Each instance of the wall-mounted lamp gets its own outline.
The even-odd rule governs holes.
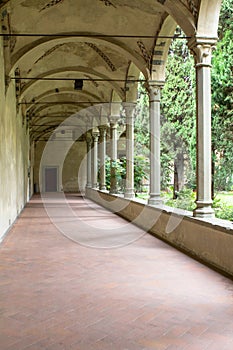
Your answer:
[[[83,80],[81,79],[75,79],[74,85],[74,89],[77,90],[82,90],[83,86]]]

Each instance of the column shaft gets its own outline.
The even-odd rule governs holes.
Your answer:
[[[124,103],[123,106],[125,110],[126,118],[126,185],[124,197],[128,199],[132,199],[135,197],[134,186],[134,117],[133,112],[134,114],[135,104],[133,103]]]
[[[162,85],[155,84],[149,83],[149,98],[150,96],[149,105],[150,130],[150,196],[147,204],[154,205],[162,204],[162,200],[160,195],[161,189],[161,183],[160,174],[161,170],[160,157],[160,101],[161,89]]]
[[[111,171],[110,184],[110,193],[115,194],[113,193],[117,193],[117,185],[116,172],[117,152],[117,122],[119,118],[120,117],[114,117],[116,118],[111,117],[110,120],[110,125],[111,145],[111,166],[110,173]]]
[[[99,128],[100,130],[100,169],[100,190],[106,190],[106,168],[105,164],[106,156],[106,126],[105,128],[104,126]]]
[[[197,44],[193,49],[196,60],[196,86],[197,108],[197,199],[196,201],[197,207],[194,211],[194,216],[201,217],[214,217],[214,211],[212,207],[212,193],[211,191],[212,179],[211,162],[212,164],[211,139],[211,61],[212,45],[203,43],[205,44]]]
[[[97,187],[98,189],[98,140],[99,134],[97,133],[93,133],[93,142],[94,140],[93,147],[93,178],[92,187],[96,189]]]
[[[92,140],[90,135],[86,140],[87,148],[87,181],[86,188],[91,188],[92,186],[92,171],[91,156]]]

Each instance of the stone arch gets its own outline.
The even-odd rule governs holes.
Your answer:
[[[135,102],[137,99],[138,83],[134,81],[139,79],[140,71],[136,65],[132,62],[130,62],[126,76],[125,89],[125,95],[124,100],[127,102]],[[132,79],[132,83],[131,81]]]
[[[151,74],[151,80],[158,81],[165,81],[165,70],[166,64],[169,48],[171,44],[172,39],[168,38],[169,39],[163,38],[158,38],[155,43],[153,54],[152,56],[151,69],[150,76]],[[160,31],[158,35],[162,37],[171,36],[173,36],[177,25],[173,17],[169,16],[167,16],[167,17],[163,23]]]
[[[71,41],[84,42],[90,40],[94,43],[102,43],[112,48],[117,52],[121,53],[130,60],[134,61],[138,68],[146,74],[144,62],[142,57],[134,51],[130,50],[128,46],[124,43],[118,40],[112,38],[101,36],[101,34],[95,33],[86,33],[79,32],[75,33],[65,33],[65,38],[62,33],[56,35],[56,38],[47,36],[39,39],[23,47],[17,52],[16,52],[12,58],[12,65],[10,75],[14,71],[17,65],[20,61],[24,59],[34,50],[39,48],[43,51],[43,45],[50,43],[54,46],[61,43],[66,43]]]
[[[100,97],[87,91],[80,91],[80,92],[75,90],[66,88],[62,88],[61,90],[60,88],[60,94],[54,91],[54,89],[47,91],[38,96],[35,97],[35,105],[37,101],[38,102],[44,102],[46,105],[46,102],[42,100],[45,99],[47,99],[54,96],[58,96],[60,98],[62,93],[62,95],[67,94],[76,96],[78,95],[82,95],[88,98],[91,98],[95,100],[96,102],[101,103]],[[30,110],[33,106],[33,105],[29,103],[28,106],[26,103],[26,107],[25,109],[26,111]]]
[[[78,73],[87,73],[92,76],[94,76],[93,79],[94,81],[94,77],[105,80],[107,84],[108,84],[117,91],[120,96],[124,96],[122,91],[116,82],[112,81],[108,81],[109,77],[98,72],[94,70],[89,69],[85,67],[81,67],[77,66],[79,67],[65,67],[62,69],[55,69],[51,71],[47,72],[36,77],[38,80],[33,80],[29,81],[29,83],[24,86],[22,90],[20,99],[24,98],[27,91],[29,89],[35,84],[37,84],[41,81],[39,79],[42,78],[51,77],[56,74],[60,74],[69,72],[69,73],[73,72],[77,74]]]
[[[202,0],[200,6],[200,7],[197,26],[197,32],[196,36],[198,37],[217,38],[218,23],[222,0]]]
[[[182,29],[187,36],[193,36],[196,31],[196,14],[189,8],[183,3],[180,1],[167,0],[163,1],[158,1],[162,3],[163,3],[162,7],[175,21]]]

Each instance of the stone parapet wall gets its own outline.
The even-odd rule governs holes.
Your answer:
[[[88,198],[139,226],[159,238],[199,260],[218,270],[233,277],[233,225],[231,222],[215,219],[201,219],[192,217],[190,212],[178,210],[164,206],[158,207],[152,207],[136,201],[131,201],[120,197],[96,190],[90,189],[86,189],[86,195]]]

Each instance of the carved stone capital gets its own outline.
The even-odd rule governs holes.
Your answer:
[[[106,137],[107,129],[107,125],[103,125],[99,127],[100,136],[101,140],[105,139]]]
[[[99,132],[95,131],[93,132],[92,133],[92,134],[94,142],[98,142],[99,136]]]
[[[116,115],[118,116],[113,116],[112,114],[109,118],[109,120],[111,128],[116,127],[117,127],[117,124],[120,118],[120,116]]]
[[[90,133],[87,133],[86,136],[86,140],[87,144],[91,144],[92,142],[92,137]]]
[[[147,81],[147,90],[149,95],[150,101],[150,102],[155,101],[160,102],[160,99],[161,91],[164,85],[164,82]]]
[[[207,67],[211,67],[212,50],[216,48],[215,47],[217,39],[213,38],[214,39],[204,38],[193,38],[189,43],[189,47],[193,54],[195,59],[196,67],[205,66]]]
[[[213,46],[212,46],[208,44],[198,44],[193,50],[195,57],[196,66],[210,66],[211,68],[211,64],[212,52]]]
[[[122,106],[125,112],[126,116],[126,118],[132,118],[134,117],[133,113],[134,115],[135,106],[136,108],[136,103],[132,102],[124,102],[123,101]]]

